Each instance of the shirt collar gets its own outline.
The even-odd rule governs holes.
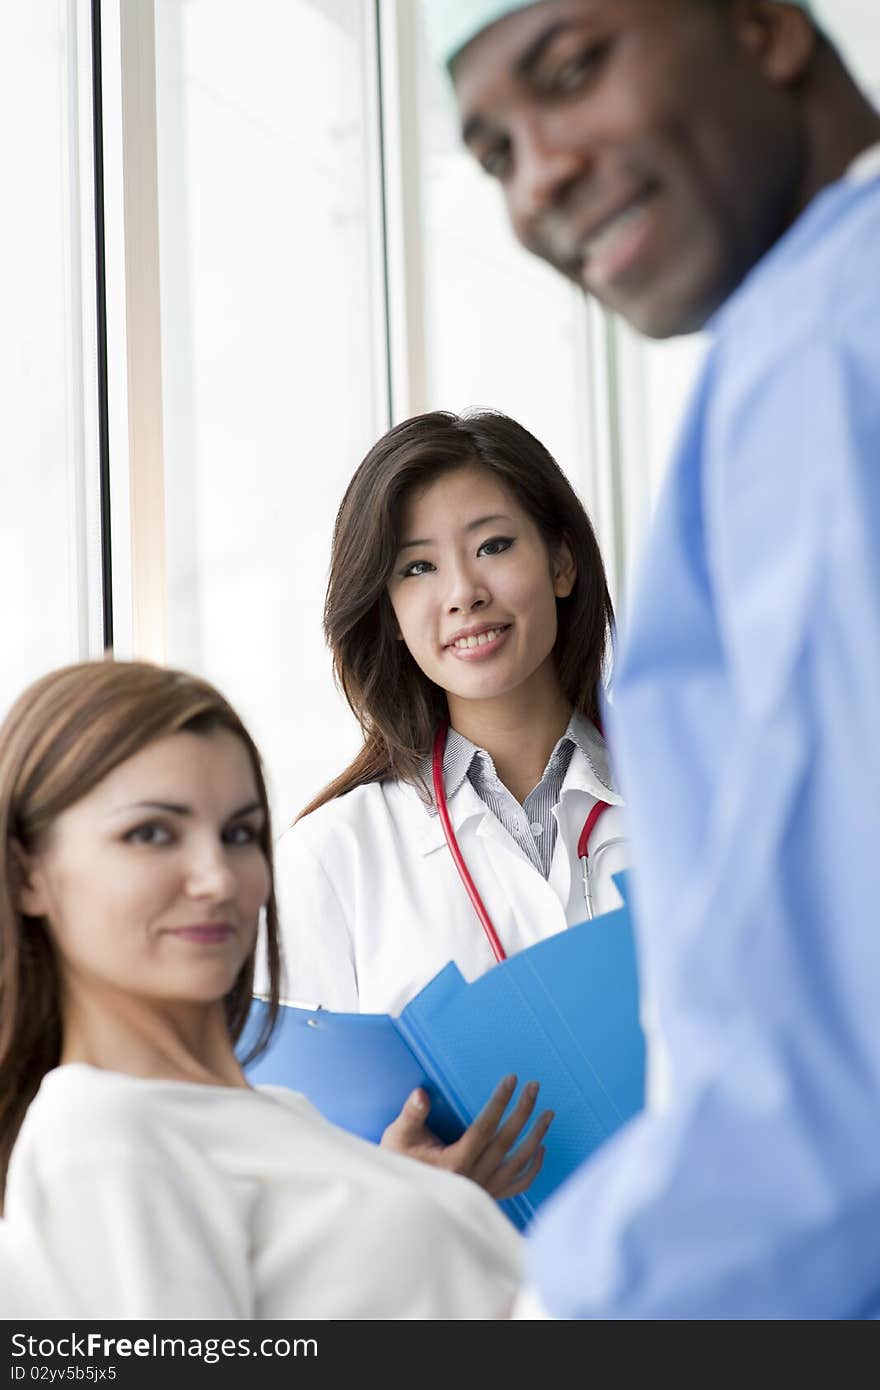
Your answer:
[[[583,756],[593,777],[579,778],[577,782],[599,799],[608,800],[615,804],[621,801],[610,773],[607,750],[604,740],[594,725],[579,712],[574,711],[563,734],[554,746],[543,775],[557,757],[564,743],[568,740]],[[443,761],[443,773],[447,802],[451,803],[467,778],[475,757],[483,760],[486,767],[494,770],[490,754],[450,727],[447,737]],[[432,817],[438,817],[433,795],[432,757],[427,756],[420,765],[420,776],[431,793],[430,802],[422,798],[427,814]],[[566,787],[570,784],[574,769],[570,764],[566,777]]]
[[[880,142],[877,142],[866,149],[851,163],[846,172],[845,178],[850,182],[857,184],[867,183],[876,177],[880,177]]]
[[[467,776],[474,758],[480,756],[489,757],[483,750],[451,727],[448,731],[443,761],[444,784],[448,801],[453,798]],[[433,782],[430,759],[428,759],[428,770],[427,783],[432,792],[432,796],[429,813],[436,816],[437,812],[433,796]]]
[[[575,710],[564,736],[570,738],[585,760],[591,776],[580,777],[579,784],[583,789],[589,791],[598,799],[607,801],[612,804],[620,804],[622,799],[617,789],[610,769],[607,746],[604,739],[595,726],[581,714]],[[566,781],[566,787],[570,787],[578,765],[573,759]]]

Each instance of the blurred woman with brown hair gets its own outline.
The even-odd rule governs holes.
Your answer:
[[[6,1187],[0,1258],[16,1252],[38,1316],[127,1318],[490,1317],[505,1313],[517,1281],[517,1236],[477,1185],[373,1147],[328,1125],[302,1097],[280,1088],[250,1088],[234,1049],[250,1007],[258,922],[264,920],[270,1011],[257,1051],[266,1044],[277,1009],[280,964],[268,800],[258,752],[234,710],[203,680],[140,663],[96,663],[77,665],[46,676],[21,697],[0,729],[0,1191]]]

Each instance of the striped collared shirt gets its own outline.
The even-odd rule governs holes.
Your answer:
[[[553,812],[560,800],[563,785],[575,748],[580,750],[604,783],[608,770],[595,767],[595,749],[596,735],[582,714],[574,712],[565,731],[554,747],[540,781],[521,805],[499,778],[490,755],[454,730],[449,729],[443,763],[446,794],[450,800],[466,777],[489,810],[494,814],[545,879],[549,876],[558,828]],[[427,786],[431,785],[430,762],[422,772]],[[433,799],[427,811],[433,815],[437,814]]]

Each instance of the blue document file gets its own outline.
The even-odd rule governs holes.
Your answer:
[[[644,1041],[639,1022],[635,952],[627,907],[568,929],[513,956],[468,985],[451,962],[412,999],[399,1017],[284,1008],[270,1048],[247,1069],[252,1084],[281,1084],[304,1093],[329,1120],[376,1143],[414,1086],[424,1086],[431,1098],[430,1126],[448,1143],[479,1113],[502,1076],[515,1071],[521,1084],[533,1078],[541,1083],[537,1111],[551,1107],[556,1115],[546,1139],[543,1169],[528,1192],[503,1204],[518,1225],[524,1226],[541,1202],[608,1136],[643,1107],[644,1099]],[[256,999],[239,1051],[243,1052],[259,1023],[265,1004]],[[625,874],[615,878],[626,901]]]

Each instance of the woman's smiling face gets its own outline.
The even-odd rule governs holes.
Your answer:
[[[401,521],[401,540],[388,589],[401,637],[422,672],[451,697],[466,700],[496,699],[524,686],[550,661],[557,634],[556,600],[571,593],[576,576],[570,552],[563,543],[553,556],[538,528],[513,495],[489,470],[477,464],[455,468],[405,497]]]
[[[25,858],[20,907],[27,915],[44,918],[58,956],[62,978],[80,992],[98,989],[160,1003],[212,1003],[226,996],[254,948],[259,916],[270,892],[270,871],[260,838],[265,819],[249,754],[240,739],[224,729],[206,733],[180,732],[156,740],[115,768],[83,798],[61,813],[48,829],[44,842]]]

